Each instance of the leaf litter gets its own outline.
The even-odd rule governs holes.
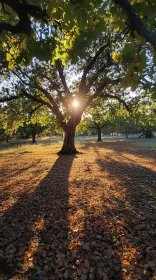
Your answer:
[[[40,147],[38,152],[34,150],[30,153],[13,153],[11,162],[6,155],[2,153],[1,168],[2,179],[1,196],[0,255],[0,268],[2,280],[10,279],[14,280],[19,279],[35,279],[44,280],[49,279],[53,280],[62,279],[89,280],[95,279],[112,280],[156,280],[156,205],[155,201],[156,195],[156,151],[144,147],[140,148],[129,142],[111,142],[84,144],[79,147],[84,154],[76,156],[63,156],[57,157],[54,153],[52,146],[46,148]]]

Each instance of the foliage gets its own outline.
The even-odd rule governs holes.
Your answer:
[[[138,77],[137,73],[133,73],[134,68],[141,73],[145,65],[145,57],[146,41],[151,43],[152,46],[156,47],[156,37],[153,31],[156,4],[151,0],[145,2],[140,0],[132,1],[108,1],[96,0],[90,1],[86,0],[78,1],[49,0],[39,1],[34,5],[33,1],[28,1],[2,0],[0,13],[1,17],[0,30],[2,38],[1,52],[8,62],[9,69],[14,69],[16,63],[28,64],[34,56],[40,59],[48,60],[51,59],[53,63],[58,59],[62,59],[62,64],[65,65],[69,59],[78,60],[78,57],[85,57],[84,50],[91,45],[92,40],[93,41],[104,32],[115,33],[117,44],[114,41],[113,59],[116,61],[123,59],[125,65],[129,64],[128,67],[129,71],[127,75],[133,74],[133,82],[137,81]]]
[[[55,1],[39,1],[37,6],[33,6],[31,1],[17,1],[19,10],[18,14],[19,22],[13,26],[12,20],[8,25],[0,23],[2,34],[1,58],[2,74],[4,78],[9,77],[12,85],[16,89],[8,92],[2,89],[0,101],[7,101],[24,96],[32,100],[48,107],[56,117],[60,125],[67,135],[73,126],[72,134],[74,137],[76,127],[79,123],[84,112],[91,102],[98,97],[107,98],[110,87],[120,83],[120,87],[123,89],[130,87],[133,91],[142,86],[148,91],[152,88],[153,92],[155,88],[154,72],[149,71],[150,65],[154,65],[153,46],[155,49],[155,36],[153,30],[153,23],[154,19],[153,10],[155,6],[152,1],[148,1],[145,6],[142,1],[131,1],[131,6],[128,0],[108,1],[90,1],[84,0],[79,3],[78,1],[65,1],[57,0]],[[10,21],[10,16],[6,13],[10,6],[12,7],[12,15],[18,10],[14,5],[14,1],[4,0],[1,11],[3,20]],[[79,108],[73,108],[73,101],[75,98],[79,103]],[[25,7],[22,18],[21,13],[21,7]],[[144,21],[144,16],[148,21],[148,26]],[[111,92],[118,97],[116,90]],[[17,30],[20,22],[21,30]],[[24,23],[27,22],[27,29]],[[18,17],[14,16],[15,21]]]
[[[153,132],[155,132],[156,130],[156,102],[150,101],[152,100],[147,100],[145,103],[145,101],[143,102],[138,110],[138,111],[135,116],[135,123],[139,131],[144,134],[146,138],[150,138],[153,137]]]
[[[125,134],[127,138],[129,134],[134,134],[138,133],[142,134],[147,138],[151,138],[156,130],[156,107],[155,103],[150,96],[142,98],[142,94],[131,98],[129,101],[126,101],[126,92],[125,94],[125,100],[128,108],[126,108],[121,102],[117,102],[114,97],[114,99],[110,99],[98,101],[98,100],[94,101],[85,113],[84,118],[78,126],[77,130],[79,133],[89,131],[94,132],[96,128],[96,130],[101,129],[101,133],[107,134],[114,133]],[[126,110],[129,108],[131,111]]]
[[[121,105],[114,104],[113,108],[113,112],[111,120],[112,126],[117,132],[124,133],[127,135],[129,133],[143,133],[147,138],[151,138],[153,134],[156,130],[156,115],[155,113],[156,107],[155,101],[154,103],[150,97],[149,97],[141,99],[141,96],[139,101],[137,97],[138,102],[137,103],[137,108],[136,105],[132,112],[132,114],[130,114],[124,109],[126,108],[119,106]],[[132,103],[133,101],[135,105],[135,97],[134,100],[130,102]]]
[[[23,98],[15,100],[13,100],[4,105],[0,110],[0,119],[1,125],[3,129],[3,133],[5,133],[5,135],[11,136],[15,134],[20,132],[20,134],[24,136],[29,138],[31,135],[32,128],[35,128],[36,133],[42,132],[44,129],[53,124],[53,128],[56,127],[56,122],[54,116],[50,113],[46,107],[42,108],[41,107],[43,106],[36,104],[30,100],[23,97]]]

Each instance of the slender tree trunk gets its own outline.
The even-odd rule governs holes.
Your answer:
[[[23,135],[24,137],[23,132],[19,127],[20,137],[22,139],[24,138]]]
[[[19,132],[21,133],[21,139],[25,138],[24,137],[23,132]]]
[[[9,141],[9,135],[6,135],[6,143],[10,142]]]
[[[36,132],[34,127],[32,127],[32,143],[36,143]]]
[[[99,124],[100,123],[95,122],[94,123],[96,126],[97,131],[98,135],[98,137],[97,141],[102,141],[101,134],[101,128]]]
[[[126,128],[125,133],[126,139],[128,139],[128,132]]]
[[[97,130],[98,132],[98,137],[97,141],[102,141],[101,134],[101,127],[99,125]]]

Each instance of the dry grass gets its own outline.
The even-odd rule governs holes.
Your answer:
[[[156,279],[156,246],[155,233],[156,223],[156,206],[155,202],[156,194],[156,155],[155,142],[142,139],[129,141],[107,141],[100,143],[90,142],[78,143],[77,148],[83,153],[76,156],[56,156],[61,147],[61,143],[43,143],[35,145],[25,145],[1,150],[0,172],[1,182],[1,211],[2,215],[0,231],[1,238],[0,245],[1,279],[73,279],[88,280],[92,279],[115,280],[145,280]]]

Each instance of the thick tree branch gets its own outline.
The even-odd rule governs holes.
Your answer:
[[[98,86],[100,87],[97,87],[96,92],[100,94],[102,91],[106,86],[106,85],[110,85],[108,84],[113,85],[118,84],[122,79],[123,78],[119,78],[114,80],[106,79],[105,80],[101,85]]]
[[[97,88],[95,93],[89,97],[85,104],[84,103],[83,110],[84,110],[90,105],[93,100],[99,96],[100,96],[100,95],[102,91],[107,85],[112,84],[110,85],[115,84],[117,84],[123,79],[119,78],[115,80],[106,79],[98,88]]]
[[[64,121],[64,117],[62,113],[60,111],[57,104],[56,104],[54,100],[53,101],[51,105],[50,103],[45,101],[42,99],[30,94],[24,90],[22,90],[23,94],[24,95],[29,98],[33,100],[34,100],[34,101],[47,106],[57,117],[62,128],[65,129],[66,129],[66,125]],[[42,92],[44,91],[42,90],[46,91],[43,89],[41,87]]]
[[[56,104],[54,100],[48,91],[43,88],[35,82],[34,81],[34,85],[31,84],[31,80],[30,82],[28,82],[20,77],[20,75],[19,75],[15,72],[13,73],[20,79],[23,84],[28,86],[34,89],[38,89],[39,91],[43,92],[46,97],[54,107]],[[22,70],[22,69],[18,67],[18,68],[22,75],[26,76],[29,80],[31,78],[23,71]]]
[[[62,96],[62,92],[63,91],[59,90],[59,87],[57,83],[52,82],[50,78],[44,73],[39,73],[39,76],[44,79],[47,79],[48,80],[50,84],[49,88],[50,90],[53,89],[53,90],[55,89],[57,91],[59,99],[63,104],[65,106],[67,106],[68,102],[67,104],[67,100],[64,99],[64,96]]]
[[[99,49],[95,55],[85,68],[83,72],[79,88],[79,92],[82,93],[86,87],[86,79],[87,75],[94,65],[97,59],[100,55],[109,45],[109,43],[106,44],[99,48]]]
[[[44,101],[41,98],[40,101],[37,101],[37,98],[31,95],[29,95],[29,97],[35,101],[43,104],[43,101],[46,106],[47,105],[58,118],[59,122],[63,129],[65,129],[66,125],[64,121],[64,117],[62,113],[61,113],[57,104],[49,92],[41,86],[36,82],[32,85],[27,82],[21,78],[18,74],[14,72],[17,77],[21,80],[23,84],[29,86],[30,88],[37,89],[45,95],[45,97],[50,101],[48,102]],[[29,79],[31,78],[23,72],[22,69],[18,68],[21,72],[24,75]],[[26,93],[27,95],[28,96],[28,93]]]
[[[12,100],[20,99],[22,96],[23,95],[19,95],[17,96],[12,96],[0,97],[0,103],[8,102]]]
[[[96,121],[93,121],[94,125],[95,123],[96,128],[100,128],[99,122],[98,124]]]
[[[67,96],[72,97],[72,94],[69,89],[67,85],[65,77],[63,71],[63,67],[60,59],[59,58],[56,62],[56,66],[59,74],[59,76],[62,82],[62,84],[64,88],[64,90]]]
[[[52,110],[52,108],[51,104],[50,104],[42,99],[35,96],[27,92],[26,90],[22,89],[21,91],[22,95],[36,102],[46,106],[50,109]]]
[[[101,67],[89,81],[87,88],[88,87],[89,90],[90,88],[98,78],[101,73],[105,71],[104,70],[108,67],[112,66],[114,63],[115,62],[110,61],[109,60],[106,64]]]
[[[146,39],[147,43],[148,41],[156,50],[156,36],[147,30],[147,29],[141,21],[139,17],[136,14],[133,8],[130,4],[128,0],[114,0],[115,3],[120,5],[123,9],[127,16],[128,20],[128,24],[129,30],[136,30],[138,34],[142,37]]]
[[[49,100],[51,104],[55,103],[56,105],[56,103],[49,92],[40,86],[39,87],[38,83],[34,81],[34,85],[31,85],[32,88],[36,89],[36,88],[45,94],[46,98]],[[62,94],[57,88],[58,87],[57,84],[55,85],[56,89],[55,90],[57,91],[60,101],[62,102],[64,106],[67,106],[68,104],[67,100],[65,100],[65,99],[62,95]],[[30,80],[29,74],[28,76],[24,71],[23,72],[20,66],[18,64],[17,68],[23,76],[24,76],[28,79]],[[30,83],[28,83],[19,76],[21,75],[19,75],[15,72],[13,73],[21,80],[23,84],[30,86]],[[38,75],[42,78],[43,78],[47,79],[50,83],[52,83],[51,79],[44,74],[39,73],[41,74]]]
[[[128,105],[125,100],[123,100],[120,96],[108,94],[109,93],[104,94],[106,93],[102,93],[98,95],[99,97],[104,98],[108,98],[115,99],[119,101],[119,103],[123,104],[125,108],[126,108],[129,113],[132,113],[132,110]]]
[[[34,113],[40,108],[44,105],[42,104],[41,104],[32,110],[31,111],[30,113],[29,111],[29,118],[31,118]]]
[[[0,1],[0,2],[9,6],[13,9],[14,12],[16,12],[19,18],[19,22],[15,25],[12,25],[4,22],[0,23],[0,33],[4,30],[11,32],[13,34],[24,33],[28,35],[30,35],[32,32],[31,22],[29,17],[28,14],[36,19],[38,19],[43,20],[47,25],[48,23],[47,18],[49,17],[48,16],[44,10],[37,6],[28,4],[26,1],[12,0],[2,0],[4,1]]]
[[[98,98],[98,92],[96,92],[92,95],[91,95],[85,103],[82,110],[85,110],[91,103],[97,96]]]
[[[27,80],[22,79],[20,75],[16,73],[18,72],[14,71],[13,72],[14,74],[24,85],[29,86],[29,82],[25,81]]]

